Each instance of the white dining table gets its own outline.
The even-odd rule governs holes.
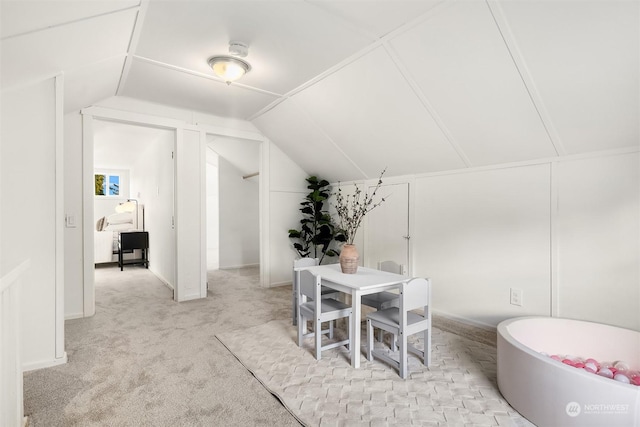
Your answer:
[[[360,368],[361,346],[361,296],[400,288],[401,283],[411,280],[409,276],[363,267],[359,267],[355,274],[343,274],[339,264],[324,265],[296,268],[296,271],[307,270],[315,276],[320,276],[323,285],[347,294],[351,295],[352,312],[351,325],[351,364],[353,368]]]

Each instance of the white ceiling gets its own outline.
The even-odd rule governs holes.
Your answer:
[[[260,143],[254,141],[237,138],[209,135],[207,136],[207,147],[226,160],[236,168],[244,176],[255,174],[259,171],[260,163]]]
[[[640,138],[639,1],[630,0],[485,0],[454,1],[450,0],[286,0],[207,0],[0,0],[1,56],[0,79],[3,89],[64,72],[65,112],[72,112],[112,96],[125,96],[210,114],[249,120],[306,171],[335,181],[372,177],[388,166],[388,176],[495,164],[638,146]],[[214,77],[206,64],[209,56],[226,53],[230,39],[248,43],[252,71],[231,87]]]

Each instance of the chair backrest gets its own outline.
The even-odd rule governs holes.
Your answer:
[[[382,271],[390,272],[398,274],[402,274],[402,266],[393,261],[387,260],[389,261],[383,261],[378,263],[378,269]]]
[[[298,259],[294,260],[293,268],[297,268],[304,267],[315,266],[319,264],[319,259],[317,258],[300,258],[302,259]]]
[[[300,296],[306,297],[312,300],[316,300],[316,296],[319,296],[320,290],[318,285],[317,287],[317,277],[312,274],[308,271],[302,270],[304,271],[300,271],[298,286]]]
[[[402,311],[409,311],[420,308],[423,308],[430,305],[430,280],[423,278],[413,278],[407,282],[403,283],[401,300],[400,302]]]

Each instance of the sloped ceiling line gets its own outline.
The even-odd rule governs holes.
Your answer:
[[[335,148],[362,176],[365,179],[370,179],[367,175],[350,156],[348,156],[338,144],[334,140],[317,122],[307,110],[296,103],[294,100],[290,99],[289,102],[296,106],[296,108],[304,114],[308,119],[318,130]]]
[[[122,8],[102,13],[84,17],[55,24],[44,27],[9,35],[1,38],[0,37],[0,41],[2,41],[35,33],[48,30],[66,26],[72,24],[78,23],[89,20],[106,16],[120,13],[125,11],[137,9],[140,6],[131,6]]]
[[[373,40],[378,39],[377,35],[363,28],[351,19],[336,13],[329,8],[325,5],[317,2],[307,0],[303,0],[304,2],[317,9],[322,11],[322,12],[333,16],[341,20],[346,24],[352,28],[353,30],[357,31],[366,37]]]
[[[164,68],[169,70],[176,71],[212,81],[226,86],[226,83],[214,76],[196,71],[165,63],[141,56],[137,55],[132,55],[133,59],[145,62],[152,65]],[[239,83],[233,83],[234,86],[241,87],[255,92],[278,97],[283,96],[277,93]]]
[[[330,76],[364,56],[377,48],[383,43],[379,40],[374,42],[347,58],[306,82],[283,95],[277,95],[282,97],[276,100],[248,118],[246,120],[251,121],[257,118],[276,107],[277,105],[299,93]]]
[[[311,79],[290,91],[284,94],[281,98],[274,101],[245,120],[252,121],[271,110],[284,101],[299,93],[331,75],[337,72],[386,43],[391,39],[401,34],[444,11],[452,5],[455,1],[447,0],[443,1],[425,13],[402,25],[402,26],[379,38],[357,52]],[[345,20],[343,17],[317,5],[321,10]],[[364,30],[350,21],[346,21],[353,27],[362,32]],[[375,37],[367,32],[364,34],[370,37]],[[310,5],[315,3],[308,2]]]
[[[561,139],[545,106],[541,96],[530,73],[506,18],[503,12],[498,0],[485,0],[488,8],[493,18],[497,28],[514,63],[520,77],[547,134],[558,156],[562,156],[567,154]]]
[[[387,42],[383,43],[383,47],[393,62],[416,96],[430,115],[449,143],[463,162],[467,168],[472,166],[472,164],[462,148],[457,142],[443,121],[429,101],[428,98],[419,87],[415,80],[406,66],[399,57],[397,53]]]
[[[132,52],[135,52],[138,44],[144,21],[148,5],[148,0],[141,0],[141,2],[136,17],[127,50],[127,54],[116,90],[115,96],[121,95],[121,88],[125,86],[126,82],[132,62]]]

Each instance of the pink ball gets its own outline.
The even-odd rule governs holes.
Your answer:
[[[608,378],[613,378],[614,376],[613,372],[608,368],[602,368],[596,373],[599,375]]]
[[[570,366],[575,366],[573,361],[569,359],[564,359],[563,358],[562,363],[566,364]]]
[[[590,358],[586,360],[585,363],[590,363],[596,366],[596,370],[600,369],[601,368],[601,364],[597,360]]]
[[[598,372],[596,370],[591,368],[587,366],[586,365],[583,369],[588,372],[590,373],[594,373]]]
[[[640,386],[640,377],[635,377],[631,379],[631,383],[637,386]]]
[[[576,362],[573,366],[577,368],[584,368],[585,366],[585,364],[581,362]]]
[[[614,367],[609,367],[608,369],[615,375],[618,371],[619,370]]]
[[[554,360],[559,361],[562,361],[562,358],[560,356],[556,355],[551,355],[553,356],[549,356]]]
[[[587,361],[585,364],[585,368],[587,368],[594,371],[595,372],[597,372],[599,368],[598,368],[597,364],[593,363],[594,362]]]

